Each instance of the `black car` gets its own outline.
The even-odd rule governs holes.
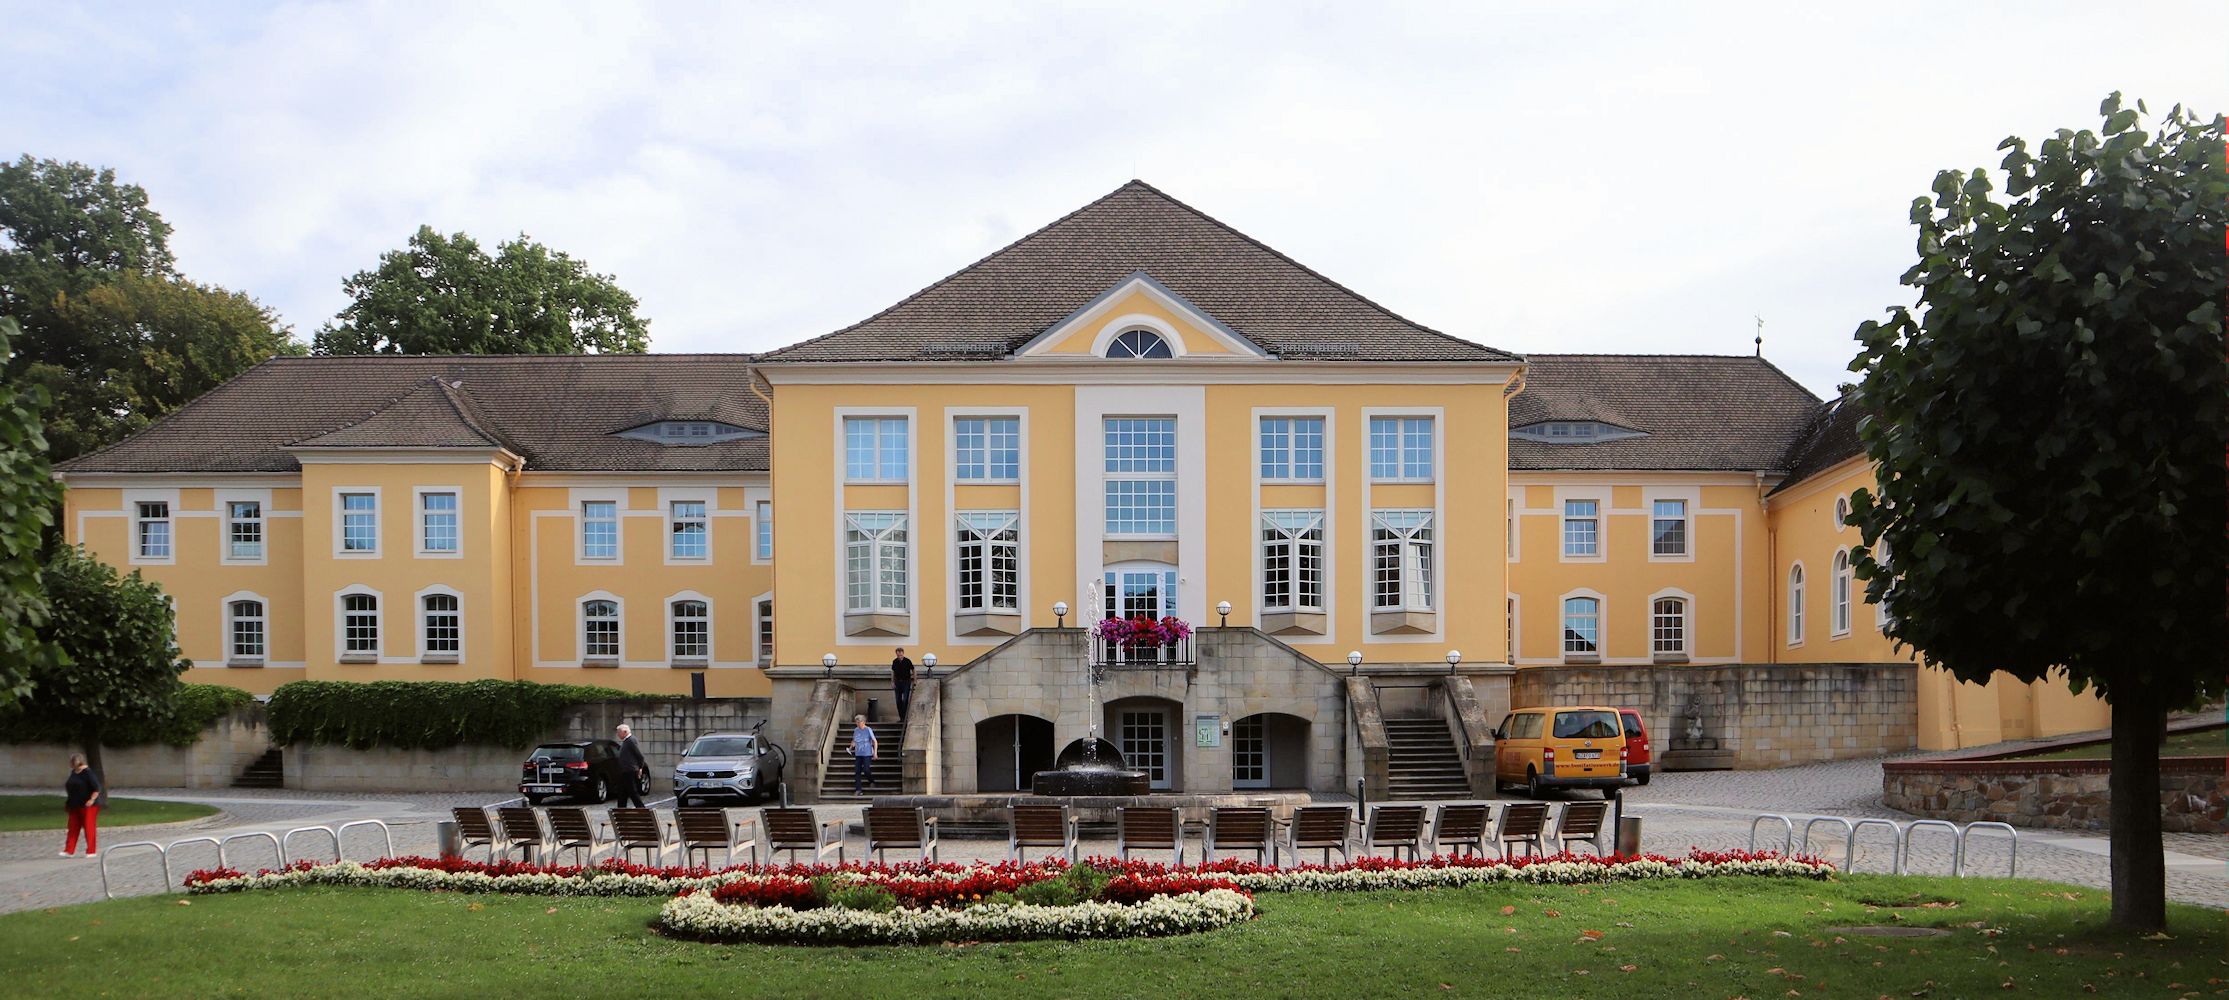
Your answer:
[[[519,791],[532,805],[560,795],[597,802],[607,801],[615,791],[634,783],[639,793],[649,792],[649,782],[646,774],[633,773],[621,763],[619,745],[612,740],[597,739],[543,744],[534,749],[522,767]]]

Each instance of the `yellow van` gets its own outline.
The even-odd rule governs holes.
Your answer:
[[[1623,726],[1618,708],[1597,706],[1517,709],[1509,714],[1492,734],[1496,740],[1496,791],[1513,784],[1521,785],[1529,796],[1539,798],[1544,790],[1555,788],[1599,788],[1607,799],[1610,790],[1629,784]]]

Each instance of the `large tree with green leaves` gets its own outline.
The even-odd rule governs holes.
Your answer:
[[[152,726],[168,718],[176,704],[181,674],[190,666],[174,642],[174,614],[161,589],[135,572],[126,577],[78,546],[62,548],[44,569],[43,580],[51,606],[40,637],[58,647],[67,659],[34,671],[34,689],[19,708],[25,715],[65,727],[76,734],[90,766],[99,772],[102,735],[114,726]]]
[[[637,301],[608,275],[594,273],[582,262],[522,236],[500,245],[492,257],[466,234],[445,235],[422,226],[403,249],[384,254],[376,268],[351,276],[343,285],[354,300],[314,338],[318,354],[530,354],[641,353],[648,348],[647,321],[636,315]]]
[[[1887,633],[1963,680],[2064,678],[2110,702],[2113,740],[2110,823],[2114,923],[2153,930],[2165,923],[2158,752],[2167,713],[2221,695],[2229,681],[2229,538],[2223,520],[2229,508],[2229,378],[2221,301],[2229,280],[2222,243],[2229,216],[2222,122],[2177,108],[2150,124],[2116,95],[2105,100],[2098,132],[2063,130],[2035,145],[2016,137],[2003,141],[2004,201],[1985,171],[1945,171],[1912,207],[1920,260],[1902,279],[1918,291],[1918,304],[1859,327],[1858,400],[1871,413],[1860,434],[1879,471],[1877,489],[1858,493],[1851,506],[1866,541],[1856,572],[1893,614]]]
[[[48,617],[48,601],[41,581],[40,560],[44,534],[52,526],[59,490],[50,473],[39,410],[45,402],[45,393],[35,386],[20,390],[11,383],[0,382],[0,713],[4,713],[30,691],[34,674],[59,665],[58,650],[39,635]],[[4,369],[18,331],[16,321],[0,316],[0,369]]]
[[[247,296],[180,277],[168,241],[171,228],[151,207],[143,188],[118,182],[112,170],[27,157],[0,165],[0,312],[20,319],[25,336],[2,372],[12,380],[44,387],[51,398],[46,424],[50,454],[64,460],[120,440],[264,358],[303,351],[270,311]]]

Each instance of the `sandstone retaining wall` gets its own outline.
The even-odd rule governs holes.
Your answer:
[[[261,704],[243,706],[214,721],[195,745],[183,748],[160,744],[130,747],[103,747],[103,771],[109,784],[120,789],[132,787],[228,788],[245,767],[269,749],[269,732]],[[67,760],[78,748],[71,745],[40,744],[0,745],[0,787],[34,787],[59,789],[68,772]]]
[[[1883,770],[1883,804],[1891,808],[1954,822],[1995,821],[2025,827],[2102,830],[2109,827],[2110,761],[2054,760],[1886,761]],[[2166,831],[2229,834],[2229,757],[2163,758],[2161,780],[2162,826]]]
[[[1511,682],[1510,707],[1597,704],[1634,708],[1640,713],[1659,759],[1669,750],[1692,745],[1728,753],[1734,768],[1767,768],[1889,754],[1917,747],[1917,667],[1909,663],[1845,663],[1841,664],[1630,665],[1533,667],[1519,670]]]
[[[379,791],[499,791],[516,785],[526,748],[463,746],[439,750],[353,749],[333,744],[303,744],[284,748],[286,787],[310,790]],[[655,794],[666,794],[671,767],[691,739],[710,731],[744,731],[768,715],[769,701],[764,698],[702,700],[639,699],[575,706],[540,742],[610,738],[620,722],[629,724],[649,763]]]

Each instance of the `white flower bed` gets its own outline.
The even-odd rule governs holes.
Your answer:
[[[1549,861],[1520,865],[1497,864],[1472,866],[1305,869],[1220,875],[1253,892],[1341,891],[1399,890],[1454,887],[1505,882],[1551,885],[1658,879],[1702,878],[1743,875],[1824,879],[1834,870],[1823,864],[1780,858],[1762,858],[1716,861],[1639,858],[1612,863]]]
[[[496,875],[405,867],[372,869],[351,860],[207,881],[186,886],[189,893],[209,894],[310,885],[393,888],[435,891],[561,896],[614,897],[670,896],[685,889],[708,889],[745,876],[724,874],[700,878],[677,878],[652,875],[589,871],[578,876],[541,873]]]
[[[1134,905],[1091,902],[1062,906],[984,904],[963,909],[938,908],[876,912],[831,907],[802,911],[781,907],[727,905],[702,892],[674,898],[661,908],[660,923],[673,932],[708,940],[832,944],[913,944],[946,941],[1003,941],[1167,936],[1209,930],[1248,920],[1255,914],[1252,899],[1227,888],[1155,897]]]

